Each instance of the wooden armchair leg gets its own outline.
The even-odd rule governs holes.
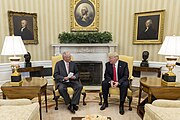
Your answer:
[[[54,94],[53,100],[55,100],[55,91],[53,89],[53,96]]]
[[[129,109],[127,110],[132,111],[131,102],[132,104],[132,96],[127,96],[129,100]]]
[[[86,93],[84,93],[86,92],[82,93],[83,97],[83,105],[86,105],[85,99],[86,97]]]
[[[56,107],[55,105],[55,110],[58,110],[58,97],[55,97]]]
[[[100,100],[99,105],[102,105],[102,92],[99,92],[99,96]]]
[[[56,106],[55,105],[55,110],[58,110],[58,98],[60,98],[55,95],[55,91],[53,89],[53,93],[54,97],[53,100],[55,100]]]

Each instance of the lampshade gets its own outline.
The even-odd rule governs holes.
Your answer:
[[[168,56],[174,56],[175,57],[180,56],[180,36],[166,36],[164,41],[158,53],[158,54]]]
[[[5,39],[3,46],[3,48],[1,54],[2,55],[15,55],[13,56],[17,55],[20,55],[27,54],[27,52],[23,42],[21,36],[6,36]]]

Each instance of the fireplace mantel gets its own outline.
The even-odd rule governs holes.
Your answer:
[[[95,43],[97,44],[93,43],[91,44],[52,44],[53,47],[60,46],[65,46],[63,47],[68,46],[78,46],[76,47],[81,46],[86,46],[89,47],[87,46],[91,47],[102,46],[106,46],[110,47],[113,46],[117,46],[117,44],[113,43],[97,43],[99,44]]]
[[[95,53],[93,52],[98,53],[96,52],[102,53],[106,52],[106,53],[110,52],[114,52],[116,48],[118,45],[119,44],[111,43],[101,43],[97,44],[93,43],[94,44],[54,44],[50,45],[53,47],[53,54],[56,55],[63,53],[65,51],[70,51],[72,53]]]

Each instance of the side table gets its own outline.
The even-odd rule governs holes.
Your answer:
[[[140,77],[142,71],[143,72],[156,72],[157,73],[157,77],[160,77],[161,75],[161,67],[158,68],[154,67],[143,67],[137,66],[133,66],[133,76],[136,77]]]
[[[180,98],[180,84],[178,84],[174,86],[167,86],[163,84],[162,85],[162,80],[161,78],[153,77],[142,77],[140,80],[139,97],[137,109],[137,112],[140,117],[143,118],[144,114],[144,105],[147,103],[152,103],[153,99],[154,96],[155,98],[156,99],[166,99],[175,100]],[[141,102],[141,94],[143,90],[146,94],[147,92],[148,97]]]

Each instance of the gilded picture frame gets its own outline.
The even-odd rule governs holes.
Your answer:
[[[18,12],[12,11],[8,11],[9,27],[10,35],[21,36],[22,40],[23,40],[24,44],[38,44],[38,35],[37,18],[37,14],[35,13]]]
[[[98,31],[99,29],[99,0],[71,0],[71,31]]]
[[[133,40],[133,44],[162,44],[163,35],[164,29],[164,18],[165,10],[156,10],[158,11],[153,11],[145,12],[135,13],[134,18],[134,25]]]

